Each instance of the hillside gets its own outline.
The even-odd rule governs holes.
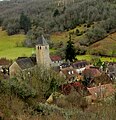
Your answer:
[[[87,24],[82,24],[84,25],[78,26],[74,29],[70,30],[66,32],[60,32],[54,33],[51,35],[51,39],[53,42],[53,43],[57,44],[63,41],[63,42],[65,45],[69,38],[69,33],[72,33],[72,39],[75,44],[77,50],[80,50],[82,47],[82,49],[86,49],[86,54],[96,55],[107,56],[116,56],[116,32],[107,34],[105,37],[97,41],[92,43],[93,44],[87,45],[87,46],[83,44],[81,45],[79,44],[83,43],[87,43],[89,42],[88,40],[87,42],[83,40],[86,39],[84,40],[88,39],[86,37],[86,33],[82,33],[84,34],[77,36],[75,33],[77,28],[80,32],[82,32],[86,30],[86,29],[91,30],[91,29],[93,25],[91,27],[87,28],[88,27],[83,27]],[[97,25],[95,24],[94,24],[95,27]]]
[[[7,24],[12,23],[13,23],[14,20],[18,22],[21,14],[23,12],[28,16],[30,17],[32,24],[33,25],[37,27],[40,27],[44,29],[44,32],[50,33],[52,32],[65,31],[75,28],[77,25],[87,23],[87,24],[91,24],[94,22],[102,21],[103,22],[107,22],[107,19],[110,23],[110,19],[115,20],[116,5],[115,0],[110,1],[108,0],[102,0],[104,1],[98,0],[87,0],[89,1],[83,0],[65,0],[65,2],[64,3],[59,0],[15,0],[10,0],[12,1],[8,1],[0,2],[0,19],[1,23],[5,28]],[[113,26],[109,26],[110,28],[108,29],[116,28]]]
[[[92,52],[95,54],[97,54],[99,49],[99,52],[101,55],[112,55],[112,54],[116,55],[116,32],[114,33],[107,36],[107,37],[100,41],[95,43],[89,47],[88,52],[88,53],[92,54]]]
[[[0,24],[3,30],[6,30],[9,35],[18,34],[24,30],[24,25],[22,28],[21,22],[21,18],[22,12],[28,21],[25,23],[30,23],[29,24],[28,30],[26,27],[27,40],[33,41],[37,39],[41,34],[48,36],[52,43],[52,48],[55,49],[59,50],[60,48],[59,46],[63,43],[63,49],[66,45],[66,43],[69,38],[69,34],[71,34],[77,50],[78,55],[89,54],[95,55],[110,56],[116,56],[115,46],[116,42],[114,39],[115,39],[116,26],[116,1],[114,0],[80,0],[65,0],[65,3],[60,0],[9,0],[11,1],[6,1],[0,2]],[[106,38],[111,35],[114,33],[112,37],[113,39]],[[110,46],[105,45],[106,41],[109,45]],[[2,56],[4,55],[4,51],[1,55]],[[29,55],[27,52],[24,54]],[[28,24],[26,24],[25,28],[26,26],[27,28]],[[30,49],[24,48],[22,48],[28,50]]]
[[[0,58],[4,57],[8,59],[15,59],[20,56],[30,56],[32,53],[34,49],[32,48],[30,48],[22,47],[22,43],[25,38],[25,35],[20,34],[9,36],[7,34],[4,30],[3,32],[0,28]],[[88,52],[96,51],[93,49],[99,49],[100,47],[105,50],[109,52],[108,53],[113,50],[114,50],[115,53],[116,43],[115,45],[116,41],[114,40],[116,37],[116,33],[114,33],[104,39],[92,45],[88,48]],[[68,34],[70,31],[69,32],[59,33],[55,33],[51,35],[50,39],[56,44],[63,40],[64,44],[65,44],[68,39]],[[83,59],[90,61],[92,57],[91,55],[77,55],[77,59],[80,60],[85,60]],[[112,59],[109,57],[102,57],[101,60],[104,61],[116,61],[116,58],[112,58]],[[80,37],[79,35],[79,37],[75,36],[73,36],[73,40],[76,41],[76,40],[78,41]],[[54,49],[50,49],[50,53],[55,52]],[[83,27],[78,28],[81,30],[82,30]],[[113,39],[109,38],[112,37]],[[111,52],[110,54],[112,54]]]
[[[115,74],[116,56],[116,0],[4,0],[0,2],[0,55],[1,62],[0,67],[0,120],[116,120],[116,78]],[[15,62],[10,66],[6,65],[5,60],[1,58],[5,58]],[[24,58],[32,55],[36,50],[36,62],[34,58]],[[19,57],[25,57],[22,59],[16,59]],[[42,35],[42,39],[38,38]],[[36,43],[38,45],[35,50]],[[49,49],[50,47],[50,56],[49,53]],[[49,45],[48,47],[47,41]],[[1,64],[5,63],[5,65]]]
[[[25,38],[25,36],[20,34],[11,36],[8,36],[6,32],[1,30],[1,27],[0,30],[0,58],[5,57],[10,59],[14,59],[20,56],[27,56],[31,55],[32,52],[32,48],[28,48],[22,47],[22,42]]]

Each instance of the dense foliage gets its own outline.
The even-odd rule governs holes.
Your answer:
[[[48,37],[49,36],[51,37],[52,33],[56,32],[65,34],[67,31],[67,33],[71,31],[72,35],[75,39],[74,44],[76,43],[77,48],[77,53],[80,54],[84,54],[88,53],[94,55],[115,56],[116,56],[116,51],[114,50],[115,46],[114,45],[107,49],[107,48],[102,46],[95,48],[89,48],[88,50],[88,47],[97,42],[103,39],[109,35],[110,34],[115,32],[116,30],[116,1],[114,0],[66,0],[66,3],[63,3],[59,0],[11,0],[9,1],[11,2],[7,1],[0,2],[0,24],[2,27],[2,29],[7,31],[8,35],[12,35],[15,34],[22,32],[26,34],[27,34],[27,39],[24,41],[23,46],[28,47],[34,47],[37,42],[37,38],[42,34],[43,34]],[[64,46],[59,49],[59,41],[55,41],[58,43],[54,43],[49,46],[53,48],[58,48],[57,52],[56,54],[62,51],[62,55],[64,59]],[[61,41],[64,42],[65,40],[61,38]],[[68,41],[66,37],[64,38]],[[115,43],[115,41],[112,42]]]
[[[27,0],[11,0],[10,2],[6,1],[2,2],[0,2],[0,9],[1,13],[0,14],[0,21],[4,21],[8,19],[8,20],[15,19],[19,19],[22,12],[23,12],[30,17],[32,25],[38,27],[38,26],[43,28],[45,32],[60,31],[68,30],[76,27],[77,25],[85,23],[90,24],[93,22],[102,21],[104,22],[105,28],[110,29],[106,31],[108,31],[115,28],[115,26],[113,26],[113,24],[115,21],[116,17],[115,13],[116,13],[116,4],[115,0],[110,1],[108,0],[80,0],[76,0],[72,1],[70,0],[66,3],[68,4],[61,5],[63,4],[58,4],[59,0],[54,0],[56,1],[50,0],[33,0],[35,1],[30,0],[26,1]],[[111,21],[112,25],[108,24],[106,26],[107,20],[109,24],[110,22]]]

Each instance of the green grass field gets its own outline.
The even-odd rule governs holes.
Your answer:
[[[8,36],[6,32],[1,30],[1,27],[0,30],[0,58],[4,58],[2,57],[9,59],[16,59],[17,57],[26,56],[30,56],[34,50],[33,48],[29,48],[21,47],[21,44],[24,39],[25,39],[25,35],[20,34],[11,36]],[[68,36],[67,32],[66,34],[55,35],[55,34],[51,36],[53,40],[54,37],[56,41],[60,39],[63,40],[64,37],[65,41],[68,37],[67,34]],[[88,60],[90,61],[92,57],[91,55],[78,55],[77,58],[79,60]],[[116,63],[116,58],[106,57],[101,57],[100,59],[103,61],[115,61]],[[53,48],[52,50],[51,48],[50,52],[54,52]]]
[[[84,60],[91,61],[92,57],[93,58],[97,56],[87,55],[77,55],[77,59],[80,60]],[[98,56],[102,62],[103,61],[114,62],[116,62],[116,57],[102,57]]]
[[[25,35],[17,34],[19,35],[8,36],[6,32],[1,30],[1,27],[0,30],[0,58],[4,57],[8,59],[14,59],[20,56],[30,56],[32,52],[32,48],[28,48],[22,47],[21,46],[22,41],[25,39]],[[18,46],[20,47],[17,47]]]

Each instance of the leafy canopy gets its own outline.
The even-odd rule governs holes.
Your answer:
[[[22,12],[20,16],[20,25],[21,29],[23,29],[25,33],[26,34],[29,30],[31,27],[31,22],[29,17],[27,16]]]

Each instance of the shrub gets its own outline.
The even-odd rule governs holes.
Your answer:
[[[77,29],[76,29],[75,33],[78,37],[78,35],[80,31]]]
[[[93,28],[88,31],[87,31],[86,35],[89,41],[89,44],[95,43],[95,42],[99,41],[99,40],[104,38],[106,35],[106,31],[104,30],[105,29],[100,26],[96,26],[98,27]]]
[[[9,35],[13,35],[19,33],[20,29],[20,26],[18,22],[13,22],[15,23],[10,23],[8,24],[6,29],[8,34]]]
[[[0,90],[2,92],[10,93],[11,92],[15,94],[24,99],[31,97],[35,97],[36,95],[36,91],[28,84],[24,81],[20,81],[16,79],[11,79],[7,81],[4,81],[6,80],[1,81],[1,85]]]
[[[79,55],[84,55],[85,54],[87,50],[86,46],[80,46],[76,47],[76,53]]]
[[[89,54],[94,55],[103,56],[107,56],[108,54],[108,50],[101,47],[96,47],[98,48],[93,48],[90,50],[88,50]]]
[[[90,42],[90,40],[86,37],[87,38],[83,38],[79,40],[80,45],[87,46],[89,46]]]

